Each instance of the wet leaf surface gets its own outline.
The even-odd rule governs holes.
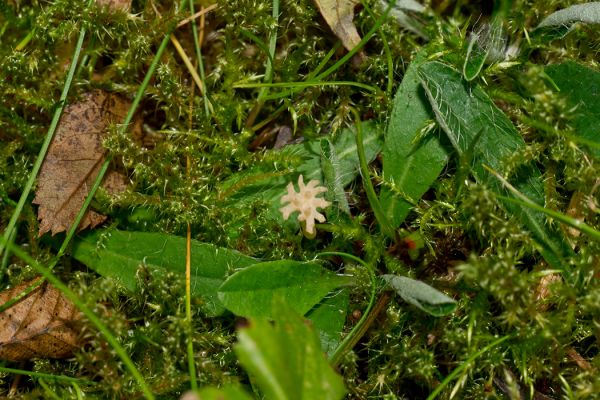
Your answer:
[[[129,102],[116,95],[97,90],[84,95],[81,100],[66,107],[39,174],[36,195],[33,203],[39,205],[38,216],[40,222],[39,235],[49,232],[55,234],[69,229],[84,202],[106,156],[106,150],[101,146],[110,124],[123,122],[129,107]],[[104,179],[103,186],[111,194],[123,191],[126,186],[126,178],[117,172],[108,172]],[[106,220],[105,216],[91,210],[82,219],[79,229],[96,226]]]
[[[78,346],[78,334],[77,323],[80,319],[80,313],[70,301],[64,297],[60,291],[48,284],[44,283],[23,299],[0,314],[0,359],[14,361],[22,361],[37,358],[64,358],[70,356]],[[0,304],[3,304],[17,296],[35,281],[31,280],[0,293]]]

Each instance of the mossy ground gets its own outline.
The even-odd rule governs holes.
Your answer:
[[[288,126],[305,139],[338,134],[343,127],[354,125],[353,108],[364,119],[387,121],[393,94],[414,54],[427,40],[404,29],[391,17],[364,48],[366,62],[354,57],[330,75],[327,80],[359,82],[382,89],[374,94],[352,86],[309,86],[280,98],[257,103],[260,89],[236,88],[238,83],[261,82],[269,59],[264,49],[271,34],[278,29],[272,82],[298,82],[317,69],[337,42],[311,0],[281,1],[279,23],[272,18],[270,1],[234,0],[221,2],[206,18],[202,51],[210,109],[172,44],[167,48],[140,107],[146,138],[144,147],[115,130],[104,143],[132,182],[128,192],[115,198],[100,192],[93,206],[110,216],[110,224],[125,230],[156,231],[184,235],[189,222],[194,238],[265,259],[312,259],[317,249],[344,251],[362,256],[383,255],[389,272],[407,274],[434,285],[458,300],[458,308],[451,316],[435,319],[393,298],[361,341],[343,360],[339,368],[352,398],[424,399],[448,374],[497,338],[512,335],[507,341],[480,354],[442,393],[439,398],[552,398],[589,399],[600,393],[598,243],[583,235],[568,237],[577,254],[567,261],[573,280],[569,283],[558,279],[542,284],[549,271],[530,236],[486,188],[471,181],[456,196],[456,163],[451,164],[401,227],[406,232],[420,231],[426,244],[416,256],[401,245],[373,239],[377,229],[359,179],[348,187],[353,220],[310,241],[264,217],[264,204],[221,207],[218,189],[223,181],[260,164],[269,169],[282,169],[291,162],[264,152],[256,138],[277,127]],[[4,229],[25,184],[59,98],[78,32],[83,25],[88,31],[81,63],[69,96],[71,100],[96,87],[133,97],[160,42],[172,24],[190,13],[171,1],[133,1],[132,14],[111,11],[81,1],[59,0],[53,2],[11,1],[0,3],[0,225]],[[570,130],[574,111],[547,86],[543,66],[572,59],[591,66],[596,62],[600,41],[596,27],[577,25],[572,32],[548,42],[528,46],[528,54],[520,54],[518,68],[484,70],[486,89],[527,139],[526,150],[515,155],[514,164],[533,160],[544,173],[547,208],[565,211],[574,193],[589,194],[598,176],[598,162],[557,132]],[[65,256],[55,270],[111,326],[159,398],[177,398],[188,386],[183,282],[180,276],[156,279],[144,269],[138,273],[144,288],[132,296]],[[462,66],[468,34],[496,15],[501,19],[506,43],[521,43],[545,15],[576,1],[525,0],[480,2],[427,0],[423,31],[440,53],[454,54],[457,68]],[[80,386],[85,398],[136,398],[142,396],[121,362],[94,328],[84,330],[88,345],[71,360],[40,360],[26,363],[19,368],[78,377],[98,382],[95,386]],[[193,339],[201,385],[249,381],[232,352],[236,323],[233,317],[208,318],[195,310]],[[3,373],[0,393],[5,396],[11,389],[24,398],[46,398],[53,392],[60,398],[76,398],[79,389],[66,383],[24,378],[16,385],[14,376]],[[28,200],[18,223],[15,242],[42,263],[52,257],[52,247],[37,237],[36,208]],[[33,276],[32,268],[15,257],[2,259],[3,286]],[[363,35],[374,25],[384,7],[370,0],[356,13],[355,24]],[[174,32],[191,60],[197,62],[189,23]],[[588,224],[599,227],[593,195],[579,209]],[[365,308],[364,287],[353,291],[351,311]],[[380,176],[380,159],[371,165],[374,176]],[[338,46],[330,65],[346,53]]]

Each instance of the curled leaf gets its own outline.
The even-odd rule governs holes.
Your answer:
[[[414,280],[408,277],[386,274],[381,277],[404,301],[417,307],[428,314],[439,317],[452,313],[456,308],[456,303],[454,300],[443,293],[421,281]]]
[[[129,107],[129,102],[116,95],[97,90],[84,95],[82,100],[66,107],[39,174],[37,191],[33,203],[39,205],[38,216],[40,221],[39,236],[50,231],[53,235],[69,229],[84,202],[106,156],[102,143],[110,124],[123,122]],[[103,187],[110,193],[122,192],[126,186],[126,178],[117,172],[110,172],[104,178]],[[88,211],[82,220],[79,228],[93,227],[103,222],[107,217],[93,211]]]
[[[64,358],[70,356],[78,346],[78,336],[77,323],[80,319],[80,314],[76,307],[58,290],[45,282],[24,298],[0,314],[0,359],[14,361],[22,361],[37,358]],[[0,293],[0,304],[3,304],[17,296],[32,284],[32,280]]]
[[[340,39],[347,50],[353,49],[361,40],[360,36],[353,22],[354,12],[354,8],[359,2],[355,0],[315,0],[321,14],[336,36]]]

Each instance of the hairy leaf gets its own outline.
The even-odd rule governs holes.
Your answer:
[[[273,309],[274,324],[265,319],[251,320],[250,327],[240,330],[238,334],[238,342],[234,349],[242,365],[256,380],[257,384],[267,399],[288,400],[340,400],[346,392],[341,377],[334,372],[321,351],[318,338],[314,330],[292,309],[279,301],[268,307]]]
[[[575,117],[573,121],[576,135],[575,139],[579,139],[583,144],[588,146],[593,155],[600,159],[600,72],[586,67],[574,62],[570,61],[562,64],[550,65],[545,68],[545,71],[560,90],[560,94],[566,97],[570,106],[575,107]]]
[[[474,177],[498,193],[505,194],[506,190],[498,180],[487,170],[486,166],[502,173],[504,160],[525,147],[524,141],[509,119],[490,99],[480,87],[467,85],[462,79],[460,73],[451,67],[439,62],[423,63],[419,70],[419,75],[436,116],[438,122],[444,130],[461,158],[468,155]],[[540,248],[541,255],[554,267],[564,269],[563,258],[570,254],[570,250],[559,231],[548,224],[546,218],[542,213],[529,209],[516,206],[512,203],[504,203],[505,207],[518,218],[529,229]],[[514,172],[510,183],[530,199],[538,204],[544,204],[544,193],[541,173],[535,165],[526,165]]]
[[[419,80],[416,69],[425,61],[426,51],[421,51],[410,65],[395,96],[389,123],[385,135],[385,141],[383,149],[383,171],[385,179],[393,184],[395,192],[386,187],[382,188],[380,195],[381,204],[394,227],[398,227],[405,219],[414,203],[427,191],[443,169],[448,159],[448,149],[440,142],[439,131],[429,132],[426,136],[418,139],[420,130],[426,126],[429,121],[435,118]]]
[[[39,174],[36,196],[32,203],[39,205],[38,216],[40,223],[39,232],[40,236],[49,231],[53,234],[69,229],[84,202],[106,156],[106,152],[102,145],[102,141],[110,124],[123,122],[129,107],[129,102],[115,95],[98,90],[83,95],[82,100],[66,107]],[[104,179],[103,186],[109,193],[116,193],[124,190],[126,183],[125,176],[115,172],[109,172]],[[105,220],[105,216],[90,210],[83,217],[79,229],[96,226]]]
[[[537,28],[568,25],[577,22],[582,22],[592,24],[596,24],[600,23],[600,2],[591,2],[584,4],[577,4],[555,12],[544,18]]]
[[[324,184],[328,190],[328,197],[325,199],[333,199],[340,210],[341,210],[350,216],[350,211],[349,206],[344,189],[342,185],[340,161],[335,148],[329,139],[323,139],[321,142],[321,162],[322,172],[325,180]]]
[[[160,271],[180,273],[183,279],[185,272],[186,239],[181,237],[160,233],[138,232],[128,232],[116,230],[104,230],[77,237],[72,250],[72,256],[100,274],[117,280],[127,289],[134,290],[136,286],[136,273],[141,265]],[[229,272],[235,268],[242,268],[258,262],[236,251],[217,247],[213,245],[192,240],[191,253],[191,289],[193,295],[200,296],[205,300],[204,310],[210,315],[217,315],[225,311],[217,297],[217,290]]]
[[[410,14],[415,13],[422,13],[427,9],[415,0],[397,0],[393,5],[389,13],[390,17],[396,20],[399,26],[412,32],[424,39],[428,39],[428,36],[424,32],[424,23]],[[392,1],[380,0],[379,1],[381,8],[386,9]]]
[[[325,179],[321,163],[323,157],[328,157],[323,152],[321,140],[312,140],[304,143],[286,146],[280,150],[271,150],[280,152],[281,156],[296,163],[289,171],[276,172],[262,167],[254,168],[247,172],[238,174],[233,178],[223,183],[219,190],[224,206],[228,205],[236,207],[244,203],[265,202],[270,206],[266,216],[283,224],[285,223],[279,210],[281,206],[280,199],[286,192],[286,187],[289,182],[296,182],[299,174],[303,174],[305,183],[313,179],[325,183]],[[335,166],[334,182],[326,182],[338,190],[349,184],[358,174],[358,159],[354,134],[351,129],[344,129],[337,136],[333,142],[329,155],[335,152]],[[365,150],[368,161],[373,160],[381,149],[381,139],[379,135],[380,126],[373,121],[362,122]],[[287,223],[297,227],[298,223],[296,219],[290,219]]]
[[[47,283],[43,283],[28,295],[0,314],[0,359],[14,361],[23,361],[38,358],[67,358],[80,346],[77,325],[81,317],[76,307],[55,288]],[[0,293],[0,305],[5,303],[18,295],[31,285],[33,281],[24,282],[12,288]]]
[[[351,283],[351,277],[337,275],[315,263],[309,263],[287,260],[281,260],[255,264],[236,273],[227,279],[219,289],[219,299],[226,308],[238,315],[248,317],[273,317],[273,311],[271,307],[274,297],[280,296],[297,312],[303,315],[335,288]]]
[[[401,276],[393,275],[383,275],[382,278],[405,301],[434,316],[443,316],[453,312],[456,307],[456,302],[452,299],[441,292],[422,282]]]

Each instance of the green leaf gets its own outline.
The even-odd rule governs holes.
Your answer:
[[[221,286],[218,291],[219,299],[225,307],[237,315],[248,317],[273,317],[271,306],[274,297],[280,296],[297,312],[303,315],[306,313],[326,295],[334,289],[352,283],[352,277],[337,275],[315,263],[308,263],[285,260],[258,263],[237,272],[228,278]]]
[[[84,235],[79,235],[74,242],[72,256],[101,275],[115,279],[127,289],[134,290],[136,286],[136,273],[139,267],[143,265],[158,271],[169,271],[180,274],[184,280],[185,272],[186,238],[161,233],[139,232],[129,232],[110,229],[111,230],[97,230]],[[192,294],[201,297],[205,300],[204,311],[210,315],[220,315],[224,310],[217,297],[217,291],[232,268],[242,268],[256,263],[258,260],[245,256],[239,252],[192,240],[191,247],[191,284]]]
[[[238,342],[234,349],[242,365],[255,379],[266,399],[275,400],[337,400],[342,398],[346,392],[341,377],[337,375],[328,363],[320,347],[319,340],[314,330],[292,309],[279,301],[268,307],[273,309],[274,324],[264,319],[252,320],[250,327],[240,330],[238,334]]]
[[[469,42],[466,55],[463,66],[463,76],[466,81],[472,81],[479,75],[486,62],[502,61],[505,57],[504,52],[505,43],[503,39],[501,23],[497,18],[489,23],[482,24],[480,28],[470,34]]]
[[[487,166],[496,171],[502,172],[504,160],[525,147],[525,142],[509,119],[490,99],[480,87],[469,85],[462,80],[460,73],[451,67],[439,62],[429,62],[421,65],[419,75],[437,119],[461,158],[471,159],[471,169],[475,179],[500,194],[507,194],[506,188],[484,167]],[[544,214],[528,208],[522,208],[512,203],[504,202],[506,209],[513,214],[529,229],[540,248],[539,250],[548,263],[557,268],[564,270],[563,259],[572,253],[559,230],[549,225]],[[526,165],[518,169],[510,180],[511,184],[527,197],[538,204],[544,204],[544,191],[541,173],[535,165]]]
[[[253,398],[249,395],[242,389],[236,386],[229,385],[221,388],[213,387],[205,387],[198,391],[197,399],[201,400],[252,400]]]
[[[242,204],[260,202],[265,202],[269,204],[268,212],[265,216],[281,223],[285,223],[279,210],[281,206],[280,199],[286,192],[286,187],[289,182],[296,183],[298,175],[303,174],[305,183],[314,178],[324,184],[324,178],[321,165],[322,155],[321,138],[304,143],[286,146],[279,150],[272,150],[268,152],[277,152],[285,159],[295,161],[296,165],[292,170],[280,172],[265,169],[265,167],[256,167],[245,173],[236,175],[222,184],[219,188],[223,200],[223,206],[231,206],[236,207]],[[351,129],[343,129],[332,142],[336,165],[334,187],[338,189],[347,185],[357,176],[359,165],[354,134]],[[368,160],[373,160],[381,149],[381,139],[379,135],[379,125],[373,121],[362,122],[365,150]],[[298,223],[295,218],[291,218],[286,222],[297,227]]]
[[[321,164],[324,180],[324,185],[328,190],[327,194],[329,198],[334,200],[340,210],[349,215],[350,215],[350,210],[342,182],[342,177],[340,161],[332,142],[328,139],[321,139]]]
[[[441,292],[422,282],[401,276],[393,275],[382,275],[382,279],[401,296],[403,300],[434,316],[438,317],[446,315],[453,312],[456,307],[456,302],[451,298]]]
[[[334,292],[326,297],[305,316],[312,321],[319,334],[322,350],[329,355],[335,351],[341,341],[341,337],[345,322],[349,303],[349,292],[346,288],[339,291]]]
[[[596,24],[600,23],[600,2],[590,2],[585,4],[577,4],[555,12],[544,18],[540,24],[536,28],[568,25],[576,22],[580,22],[592,24]]]
[[[386,180],[391,181],[396,189],[396,193],[386,187],[382,188],[380,195],[380,202],[393,226],[397,227],[402,223],[417,200],[427,191],[445,166],[448,158],[448,148],[441,144],[438,131],[429,132],[426,136],[417,140],[420,132],[429,122],[435,118],[419,80],[416,69],[426,60],[427,53],[423,50],[417,56],[408,69],[396,94],[392,111],[385,135],[385,141],[383,149],[383,173]]]
[[[465,80],[469,81],[473,80],[478,76],[482,69],[484,65],[489,53],[489,49],[487,50],[482,49],[477,42],[478,37],[474,35],[470,39],[468,47],[467,52],[463,66],[463,76]]]
[[[587,145],[594,156],[600,159],[600,95],[600,72],[586,67],[574,62],[570,61],[565,63],[547,66],[545,71],[559,89],[561,94],[566,97],[568,102],[571,107],[576,107],[575,112],[576,115],[573,121],[575,130],[575,139]]]

